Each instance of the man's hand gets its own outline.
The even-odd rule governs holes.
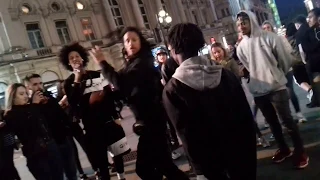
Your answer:
[[[59,101],[59,105],[64,109],[67,107],[68,107],[69,104],[68,103],[67,96],[65,96]]]
[[[105,61],[105,58],[103,53],[100,47],[96,46],[90,51],[89,52],[89,53],[94,61],[98,64],[103,61]]]
[[[46,97],[44,96],[42,92],[38,91],[36,92],[35,92],[32,98],[32,103],[37,104],[39,104],[45,101],[46,101]]]

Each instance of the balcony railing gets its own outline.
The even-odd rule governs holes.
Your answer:
[[[52,49],[50,48],[44,48],[36,50],[38,56],[45,56],[52,55]]]
[[[55,56],[59,53],[62,47],[62,45],[48,47],[37,49],[31,49],[27,50],[23,48],[22,48],[18,50],[6,51],[5,53],[1,54],[0,55],[0,65],[5,64],[23,61],[48,57]],[[111,44],[111,39],[105,38],[101,39],[92,41],[88,41],[80,42],[81,45],[87,49],[89,49],[97,45],[101,47],[107,47]]]

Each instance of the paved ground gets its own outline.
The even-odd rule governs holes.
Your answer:
[[[304,170],[293,170],[291,164],[290,160],[280,165],[275,165],[271,164],[270,158],[276,149],[276,146],[272,146],[271,148],[265,149],[258,148],[258,180],[316,180],[320,179],[320,171],[318,170],[320,166],[320,123],[317,119],[320,115],[319,109],[306,109],[305,104],[307,104],[306,93],[299,88],[295,87],[299,98],[302,111],[308,118],[309,122],[305,124],[300,125],[300,130],[307,149],[307,151],[311,158],[309,167]],[[130,145],[133,150],[135,150],[139,138],[132,132],[132,125],[134,122],[134,118],[128,109],[123,110],[123,117],[125,118],[122,122]],[[33,178],[28,171],[25,165],[25,158],[21,157],[21,153],[17,152],[15,155],[15,164],[23,180],[33,180]],[[135,175],[134,170],[135,166],[134,163],[130,163],[126,166],[127,180],[138,180],[139,178]],[[80,158],[83,166],[86,173],[92,174],[93,172],[83,152],[80,147]],[[184,157],[175,163],[177,163],[181,169],[188,170],[188,164]],[[259,112],[258,117],[258,121],[261,126],[263,123],[263,118]],[[251,102],[252,98],[248,96],[249,102]],[[241,147],[235,147],[235,152],[236,154],[236,149]],[[114,177],[111,179],[115,180],[118,178]],[[263,132],[268,134],[268,131]]]

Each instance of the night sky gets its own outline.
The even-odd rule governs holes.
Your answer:
[[[288,23],[298,15],[302,14],[306,15],[307,11],[303,1],[305,0],[275,0],[281,20],[283,24],[287,24]]]

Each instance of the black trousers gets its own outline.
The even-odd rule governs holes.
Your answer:
[[[189,179],[185,173],[178,169],[178,167],[174,164],[172,159],[168,141],[165,132],[161,134],[157,134],[153,132],[147,132],[140,136],[137,151],[136,172],[139,177],[144,180],[162,180],[163,175],[169,180],[187,180]]]
[[[14,149],[13,145],[11,146],[6,146],[1,147],[0,152],[0,179],[5,178],[3,179],[10,180],[20,180],[19,174],[18,173],[14,165],[13,156],[14,158]]]
[[[304,153],[304,149],[302,140],[300,136],[299,130],[297,126],[292,117],[290,108],[289,103],[289,94],[287,90],[282,90],[274,92],[267,95],[259,97],[254,98],[256,104],[261,111],[266,120],[269,124],[272,132],[278,145],[280,150],[290,150],[284,139],[282,128],[279,121],[277,114],[279,115],[284,124],[288,130],[288,132],[291,137],[296,153]]]
[[[86,154],[89,161],[94,171],[95,170],[96,172],[97,168],[95,164],[94,165],[93,155],[89,153],[88,152],[87,142],[86,141],[85,136],[82,129],[79,124],[80,123],[74,122],[73,122],[71,126],[72,135],[77,141]],[[74,140],[73,138],[72,143],[74,151],[77,168],[80,174],[84,174],[80,161],[79,156],[78,149]]]
[[[109,164],[107,150],[107,146],[104,144],[103,139],[99,138],[99,136],[93,133],[91,134],[86,133],[88,134],[85,134],[85,139],[86,143],[87,153],[91,158],[92,164],[94,164],[95,168],[99,169],[101,178],[101,180],[110,180]]]

